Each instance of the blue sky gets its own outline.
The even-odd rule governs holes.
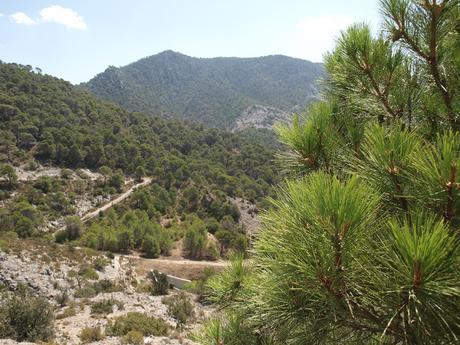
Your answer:
[[[0,61],[16,62],[42,68],[43,72],[77,83],[88,80],[109,65],[122,66],[146,56],[170,49],[189,55],[199,57],[231,56],[246,57],[281,54],[320,62],[324,52],[332,49],[335,36],[352,22],[364,21],[372,24],[374,28],[378,27],[378,0],[151,0],[0,0]]]

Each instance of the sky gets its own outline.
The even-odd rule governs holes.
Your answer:
[[[331,50],[340,31],[355,22],[368,22],[376,31],[379,25],[378,0],[159,0],[0,0],[0,60],[30,65],[41,68],[44,72],[75,83],[87,81],[110,66],[122,66],[168,49],[196,57],[214,57],[221,56],[252,57],[281,54],[321,63],[324,53]]]

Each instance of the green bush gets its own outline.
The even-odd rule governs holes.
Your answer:
[[[96,302],[91,305],[91,314],[108,314],[113,312],[113,308],[114,304],[112,300],[108,299],[110,300],[104,300]]]
[[[51,305],[45,298],[33,296],[24,286],[20,286],[17,292],[11,295],[3,294],[0,309],[0,338],[11,338],[20,341],[47,341],[52,339],[54,335],[54,313]]]
[[[166,275],[161,273],[156,270],[152,271],[154,272],[149,272],[148,277],[150,279],[152,286],[152,294],[155,295],[164,295],[168,294],[168,293],[170,286],[169,282],[167,280],[167,276]]]
[[[98,281],[97,281],[92,284],[92,288],[96,291],[97,294],[102,293],[107,293],[121,291],[123,290],[122,286],[118,285],[107,279],[103,279]]]
[[[86,279],[93,280],[98,280],[99,278],[99,276],[97,272],[94,268],[88,267],[84,267],[80,269],[78,273],[79,275],[80,276]]]
[[[109,314],[113,312],[113,306],[117,306],[118,310],[122,310],[124,307],[123,302],[112,299],[106,299],[108,300],[103,300],[96,302],[91,305],[91,314]]]
[[[168,333],[168,324],[164,320],[149,316],[145,314],[137,312],[130,312],[125,315],[116,318],[113,322],[109,323],[107,330],[108,334],[115,336],[124,336],[130,332],[135,331],[139,332],[145,336],[166,336]]]
[[[94,288],[89,286],[86,286],[75,290],[74,295],[75,298],[90,298],[95,297],[97,293],[95,289]]]
[[[185,293],[181,291],[181,293],[171,296],[162,298],[162,302],[168,306],[168,314],[176,320],[179,326],[185,325],[188,320],[194,316],[194,307]]]
[[[86,327],[81,330],[81,331],[79,335],[80,340],[84,343],[88,343],[95,342],[103,340],[106,337],[100,327]]]
[[[160,247],[159,243],[157,239],[150,235],[148,235],[143,239],[142,244],[142,250],[146,257],[150,258],[154,258],[159,256],[160,254]]]
[[[76,310],[74,306],[69,306],[61,312],[62,313],[56,315],[56,319],[63,319],[69,317],[75,316],[76,314]]]
[[[187,230],[185,234],[184,243],[184,248],[187,253],[188,257],[195,259],[201,259],[204,255],[207,243],[207,231],[202,221],[195,221]]]
[[[144,343],[144,337],[142,333],[138,331],[131,331],[129,332],[123,336],[122,341],[123,344],[132,345],[143,345]]]

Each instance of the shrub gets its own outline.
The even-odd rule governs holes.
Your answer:
[[[120,286],[115,284],[111,281],[107,279],[102,279],[92,284],[93,289],[95,290],[97,294],[100,293],[107,293],[119,291],[121,291],[124,289]]]
[[[15,294],[9,296],[7,295],[3,296],[2,306],[0,308],[0,338],[11,338],[20,341],[47,341],[53,338],[54,332],[54,324],[53,326],[54,316],[53,309],[49,302],[44,298],[31,295],[29,291],[21,285]]]
[[[102,257],[97,257],[93,262],[93,266],[96,271],[103,272],[105,268],[109,263],[110,262],[106,259]]]
[[[140,345],[144,344],[144,337],[142,333],[138,331],[129,331],[124,337],[123,335],[122,343],[125,344],[136,345]]]
[[[81,330],[81,331],[79,335],[80,340],[84,343],[89,343],[103,340],[105,337],[100,327],[86,327]]]
[[[184,243],[184,248],[190,258],[197,259],[201,259],[205,250],[207,242],[207,231],[203,224],[192,224],[187,230],[185,234]]]
[[[160,254],[160,247],[159,243],[157,239],[150,235],[148,235],[143,239],[142,244],[142,250],[146,257],[150,258],[154,258],[159,256]]]
[[[91,305],[91,314],[108,314],[113,312],[113,305],[114,305],[112,300],[108,299],[109,300],[104,300],[96,302]]]
[[[118,310],[123,310],[124,306],[122,302],[114,299],[106,299],[108,300],[103,300],[96,302],[91,305],[91,314],[108,314],[113,312],[113,306],[117,306]]]
[[[95,296],[96,296],[97,293],[95,289],[89,286],[86,286],[75,290],[74,295],[75,298],[91,298]]]
[[[57,314],[56,319],[63,319],[68,317],[75,316],[76,314],[76,310],[74,306],[70,306],[63,310],[63,312],[59,314]]]
[[[185,293],[181,292],[182,293],[168,297],[164,297],[161,302],[168,306],[168,314],[176,320],[179,326],[185,325],[188,320],[194,316],[194,307]]]
[[[80,276],[86,279],[92,280],[96,280],[100,277],[99,276],[97,272],[94,268],[88,267],[84,267],[80,269],[78,273],[79,275]]]
[[[118,336],[123,336],[129,333],[129,332],[136,331],[140,333],[145,336],[166,336],[168,332],[168,324],[164,320],[149,316],[145,314],[137,312],[130,312],[125,315],[116,318],[113,322],[109,324],[107,330],[109,335]]]
[[[152,294],[155,295],[164,295],[168,294],[168,291],[170,286],[166,275],[161,273],[156,270],[153,270],[155,271],[149,273],[147,277],[151,280],[152,286]]]

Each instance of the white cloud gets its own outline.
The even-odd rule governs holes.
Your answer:
[[[3,17],[5,15],[2,13],[0,13],[0,17]]]
[[[18,24],[30,26],[36,24],[36,21],[35,21],[23,12],[17,12],[13,14],[12,14],[9,16],[11,20]]]
[[[335,45],[336,38],[340,35],[340,31],[345,29],[354,22],[353,18],[341,15],[328,15],[324,16],[307,17],[296,23],[296,34],[294,38],[295,42],[294,43],[295,49],[291,52],[294,56],[310,60],[316,62],[321,62],[324,53],[332,50]]]
[[[54,5],[44,8],[40,11],[40,21],[47,22],[52,22],[64,25],[65,26],[70,29],[85,30],[87,29],[87,25],[83,18],[75,11],[69,8],[65,8],[61,6],[57,5]]]

